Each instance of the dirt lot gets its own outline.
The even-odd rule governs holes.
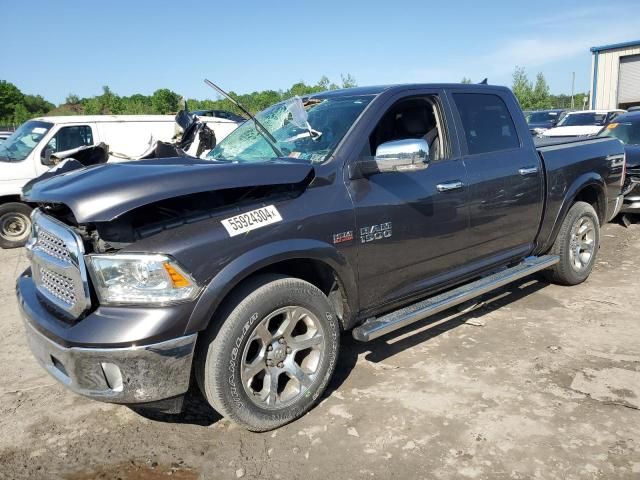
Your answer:
[[[0,348],[0,478],[140,479],[253,478],[309,479],[408,478],[443,479],[473,478],[504,479],[640,478],[640,279],[640,224],[627,229],[610,223],[603,230],[602,247],[595,272],[587,283],[572,289],[549,285],[536,278],[513,285],[470,313],[448,312],[412,330],[369,344],[358,344],[345,335],[339,371],[320,405],[297,422],[273,432],[253,435],[223,420],[194,394],[188,401],[189,412],[179,417],[146,418],[125,407],[97,403],[72,394],[56,383],[34,362],[26,346],[13,292],[14,279],[26,264],[23,251],[1,251],[0,318],[3,327]]]

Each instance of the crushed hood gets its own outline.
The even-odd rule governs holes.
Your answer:
[[[297,184],[308,178],[313,171],[311,164],[283,160],[261,163],[221,163],[186,157],[178,157],[99,165],[75,170],[32,182],[24,188],[22,197],[26,201],[36,203],[60,203],[70,208],[78,223],[109,221],[136,208],[170,198],[197,193],[234,188],[272,185]]]

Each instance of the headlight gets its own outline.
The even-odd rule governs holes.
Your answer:
[[[91,276],[100,301],[104,304],[163,304],[192,299],[197,295],[199,288],[195,281],[170,257],[158,254],[117,254],[113,255],[88,255]]]

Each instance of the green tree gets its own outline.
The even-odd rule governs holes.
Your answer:
[[[471,84],[472,82],[470,78],[464,77],[463,77],[460,83],[465,84]]]
[[[34,115],[31,114],[23,103],[18,103],[15,107],[13,116],[11,124],[12,123],[16,125],[21,124],[33,117]]]
[[[80,104],[80,98],[75,94],[71,93],[67,95],[65,102],[65,104],[71,105],[75,105]]]
[[[527,109],[531,108],[533,93],[533,87],[527,76],[525,69],[521,67],[516,66],[513,75],[512,90],[518,100],[522,109]]]
[[[46,101],[41,95],[24,95],[23,99],[23,103],[29,113],[33,116],[40,116],[45,114],[54,108],[56,106],[50,102]]]
[[[550,94],[550,90],[548,85],[542,73],[538,73],[536,77],[536,81],[531,93],[531,104],[529,108],[539,110],[552,108],[553,104]]]
[[[168,89],[165,88],[159,89],[154,92],[151,97],[151,105],[154,112],[162,114],[174,113],[178,111],[180,99],[180,95]]]
[[[356,87],[357,83],[355,79],[351,74],[347,74],[345,75],[341,74],[342,88],[349,88]]]
[[[0,121],[5,122],[12,122],[15,113],[16,105],[22,104],[24,96],[20,90],[13,84],[4,80],[0,80]]]

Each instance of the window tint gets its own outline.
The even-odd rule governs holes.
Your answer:
[[[460,115],[468,147],[469,154],[477,154],[503,150],[519,147],[519,142],[511,115],[503,101],[499,96],[490,94],[453,94],[454,100]]]
[[[84,125],[82,126],[71,126],[61,128],[49,142],[43,151],[43,159],[54,153],[74,149],[83,146],[93,145],[92,129],[88,126]]]

